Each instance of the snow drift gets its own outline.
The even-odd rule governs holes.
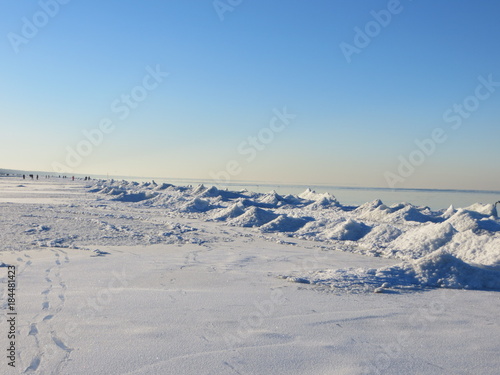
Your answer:
[[[488,290],[500,291],[500,270],[496,269],[471,265],[444,251],[439,250],[415,261],[402,263],[394,266],[377,269],[343,269],[319,271],[309,274],[289,276],[281,276],[289,281],[326,287],[333,289],[346,289],[357,292],[381,292],[411,290],[430,288],[442,288]]]
[[[169,184],[143,184],[113,181],[99,181],[87,191],[97,194],[98,198],[147,206],[160,206],[169,212],[221,223],[225,225],[252,228],[264,233],[323,242],[331,248],[374,256],[400,259],[409,262],[391,269],[359,272],[350,270],[325,271],[309,279],[313,284],[325,284],[317,277],[330,275],[333,284],[338,285],[350,280],[352,285],[362,281],[367,285],[377,284],[423,286],[458,288],[497,289],[496,272],[472,265],[500,266],[500,222],[494,205],[477,203],[468,207],[455,209],[451,205],[447,210],[433,211],[428,208],[402,203],[387,206],[379,199],[356,207],[344,206],[331,194],[321,194],[309,189],[298,195],[281,195],[274,191],[263,194],[250,192],[246,190],[235,192],[202,185],[194,187],[179,187]]]

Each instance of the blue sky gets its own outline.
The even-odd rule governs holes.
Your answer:
[[[0,154],[0,167],[49,171],[64,167],[70,173],[105,174],[206,179],[257,180],[266,182],[389,187],[499,189],[500,131],[500,71],[498,42],[500,35],[500,3],[489,1],[300,1],[296,0],[146,1],[71,1],[43,0],[39,2],[5,1],[0,4],[0,122],[3,138]],[[430,139],[436,129],[444,130],[439,142],[431,140],[426,151],[417,147],[416,140]],[[284,123],[275,118],[277,112],[289,114]],[[357,50],[346,58],[345,45]],[[109,119],[106,134],[98,126]],[[97,134],[92,143],[83,132]],[[150,71],[162,72],[156,82]]]

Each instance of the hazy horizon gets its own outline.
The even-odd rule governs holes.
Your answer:
[[[185,184],[213,184],[221,188],[233,186],[252,189],[257,186],[263,187],[254,191],[259,192],[268,192],[264,187],[299,188],[324,189],[379,191],[409,191],[436,192],[471,193],[500,194],[500,189],[472,189],[444,188],[395,187],[358,186],[338,185],[323,183],[282,182],[276,181],[246,180],[233,179],[225,183],[218,180],[207,178],[203,179],[197,178],[184,178],[153,176],[135,176],[119,175],[80,173],[69,174],[63,172],[60,176],[84,178],[86,176],[96,179],[123,179],[127,181],[146,182],[154,181],[160,184],[166,182],[181,183],[180,187]],[[0,176],[4,171],[13,174],[39,173],[42,178],[44,173],[56,178],[59,176],[56,172],[29,170],[16,170],[4,168],[0,168]],[[288,194],[295,193],[288,190],[282,190],[280,194]],[[362,203],[371,200],[364,197]]]

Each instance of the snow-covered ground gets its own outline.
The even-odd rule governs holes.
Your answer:
[[[307,191],[298,196],[225,191],[203,186],[183,187],[115,181],[75,181],[52,179],[30,181],[14,178],[0,178],[0,285],[2,316],[0,327],[0,344],[4,353],[8,353],[8,265],[16,265],[16,368],[10,368],[5,354],[0,362],[2,374],[428,374],[497,374],[500,367],[500,331],[498,313],[500,306],[500,223],[494,205],[478,204],[470,207],[435,211],[405,203],[388,207],[378,200],[357,207],[345,206],[331,195]]]

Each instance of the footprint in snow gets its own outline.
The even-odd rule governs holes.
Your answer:
[[[38,355],[37,357],[33,358],[33,359],[29,367],[24,371],[25,373],[31,371],[36,371],[40,365],[41,359]]]
[[[55,344],[60,348],[65,351],[69,352],[73,350],[65,345],[60,339],[54,336],[52,338]]]
[[[38,330],[36,324],[34,323],[32,324],[31,324],[29,333],[27,334],[33,336],[34,336],[38,334]]]

